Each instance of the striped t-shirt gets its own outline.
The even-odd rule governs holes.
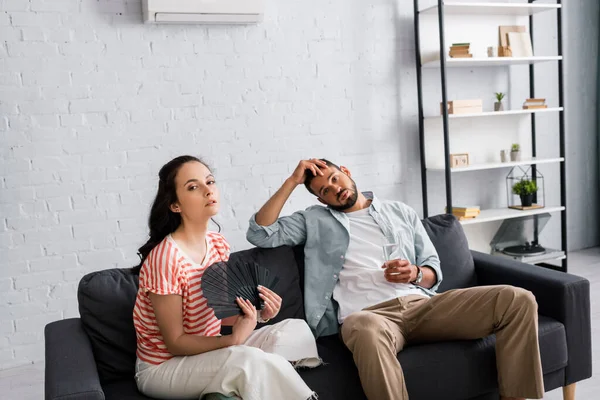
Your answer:
[[[183,319],[184,333],[189,334],[207,336],[214,336],[220,333],[221,321],[217,319],[212,309],[207,306],[207,301],[201,291],[201,278],[205,269],[216,262],[228,260],[230,247],[222,235],[214,232],[208,232],[206,236],[207,248],[206,256],[202,265],[194,263],[178,246],[170,235],[166,238],[151,251],[142,266],[139,277],[139,287],[133,312],[133,317],[137,340],[137,357],[145,362],[157,365],[174,357],[168,351],[159,329],[148,292],[160,295],[170,295],[174,294],[182,296]]]

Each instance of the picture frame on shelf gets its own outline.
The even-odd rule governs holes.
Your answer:
[[[469,153],[459,153],[457,154],[450,154],[450,162],[451,168],[455,168],[466,167],[470,165],[469,157]]]

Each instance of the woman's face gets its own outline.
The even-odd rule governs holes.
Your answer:
[[[182,217],[186,220],[194,222],[204,222],[217,214],[219,210],[219,192],[214,177],[209,169],[202,163],[193,161],[184,164],[179,170],[175,178],[176,193],[178,201],[171,206],[172,211],[181,213]]]

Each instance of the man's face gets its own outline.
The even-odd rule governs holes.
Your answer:
[[[355,182],[351,178],[347,169],[343,166],[341,171],[334,167],[320,168],[324,175],[322,176],[316,176],[311,182],[310,187],[314,194],[316,194],[320,201],[335,210],[342,211],[354,206],[358,197],[358,193]]]

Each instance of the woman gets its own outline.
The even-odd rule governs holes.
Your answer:
[[[314,394],[302,380],[288,361],[314,367],[320,363],[312,334],[305,321],[291,319],[254,331],[257,322],[274,317],[279,312],[281,297],[266,288],[258,288],[265,308],[258,312],[250,302],[236,299],[244,314],[221,321],[216,318],[213,310],[209,308],[201,290],[201,277],[205,268],[219,261],[228,261],[229,245],[221,234],[208,231],[208,223],[219,211],[219,193],[213,176],[206,164],[192,156],[182,156],[174,159],[162,167],[159,173],[159,188],[149,216],[150,240],[140,248],[139,287],[133,314],[137,338],[136,380],[139,390],[150,397],[199,399],[207,393],[220,393],[231,396],[239,396],[246,400],[304,400],[313,398]],[[220,336],[221,324],[232,324],[232,335]]]

